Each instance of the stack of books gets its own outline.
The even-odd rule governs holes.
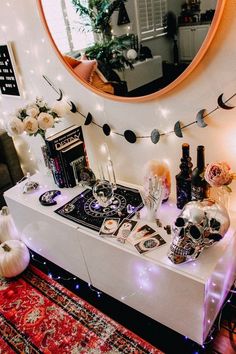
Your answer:
[[[83,135],[81,126],[73,125],[65,129],[46,138],[46,143],[47,151],[49,156],[51,169],[55,182],[59,188],[68,187],[74,187],[80,180],[80,173],[83,167],[88,166],[88,161],[85,148]]]

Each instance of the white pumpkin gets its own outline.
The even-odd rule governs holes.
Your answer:
[[[16,276],[23,272],[27,267],[29,263],[30,259],[30,255],[28,249],[24,243],[18,240],[8,240],[0,245],[0,276],[4,277],[9,278]]]
[[[1,210],[0,215],[0,242],[3,242],[12,239],[17,239],[17,241],[20,237],[14,222],[11,215],[10,215],[8,207],[4,206]]]

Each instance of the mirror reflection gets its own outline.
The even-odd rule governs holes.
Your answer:
[[[126,97],[138,97],[151,94],[165,87],[182,74],[197,54],[208,32],[218,0],[98,0],[41,0],[43,10],[50,33],[65,62],[81,80],[88,83],[98,90],[114,95]]]

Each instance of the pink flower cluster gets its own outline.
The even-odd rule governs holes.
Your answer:
[[[230,170],[230,166],[225,162],[216,162],[218,163],[214,163],[208,164],[206,168],[204,177],[207,182],[213,187],[220,187],[224,185],[228,185],[232,182],[233,178],[233,174]]]

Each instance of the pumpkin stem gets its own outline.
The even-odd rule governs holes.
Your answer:
[[[3,251],[10,252],[11,250],[11,249],[6,243],[0,246],[5,250]]]

